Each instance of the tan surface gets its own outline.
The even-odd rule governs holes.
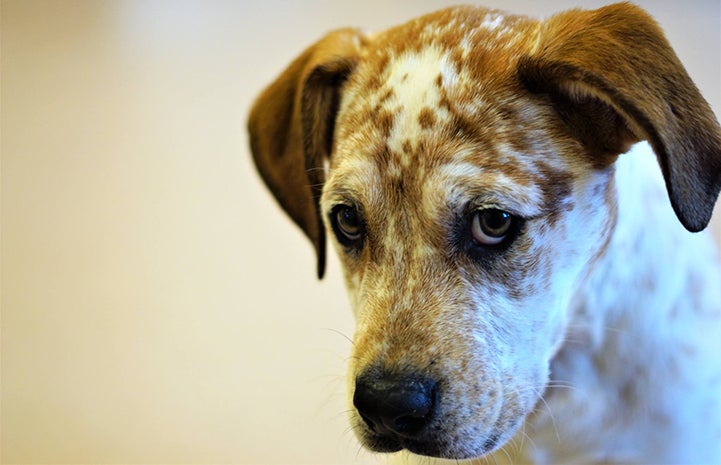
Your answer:
[[[252,0],[243,2],[167,1],[15,1],[2,2],[2,462],[131,463],[379,463],[378,459],[360,450],[345,420],[345,364],[352,326],[336,260],[331,258],[326,282],[316,283],[311,247],[275,206],[250,166],[244,124],[251,99],[304,47],[327,30],[344,25],[381,28],[444,5],[442,1],[370,0],[351,2]],[[721,7],[717,0],[684,2],[647,0],[641,2],[659,19],[699,87],[719,113],[721,106]],[[487,1],[513,11],[543,14],[579,3],[594,7],[599,1]]]

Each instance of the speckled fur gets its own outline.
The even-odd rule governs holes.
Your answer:
[[[351,399],[356,377],[367,370],[412,371],[439,380],[440,399],[432,423],[417,437],[389,442],[376,434],[353,412],[351,422],[364,446],[386,452],[402,447],[418,454],[444,458],[543,463],[721,463],[721,275],[709,236],[686,232],[706,226],[721,183],[721,130],[653,21],[635,6],[620,4],[592,12],[570,11],[544,22],[475,7],[458,7],[440,11],[375,35],[347,29],[330,34],[301,57],[257,101],[250,118],[251,143],[260,171],[282,204],[315,244],[322,274],[325,236],[333,236],[327,217],[337,205],[352,205],[362,213],[366,235],[361,250],[351,250],[335,241],[357,323],[349,372]],[[457,244],[459,221],[470,209],[499,208],[525,219],[523,230],[508,249],[481,259],[469,257]],[[645,91],[629,78],[645,50],[625,52],[638,38],[625,42],[631,30],[669,57],[662,71],[640,75]],[[666,76],[676,90],[659,105],[654,74]],[[588,63],[604,63],[606,55],[619,61],[605,82]],[[600,37],[619,39],[620,45],[593,42]],[[316,215],[326,221],[326,233],[314,225]],[[311,189],[297,187],[304,171]]]

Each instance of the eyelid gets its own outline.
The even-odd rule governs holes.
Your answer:
[[[470,198],[466,204],[464,213],[469,214],[478,210],[493,209],[504,211],[519,219],[530,220],[542,217],[544,213],[542,209],[530,203],[524,203],[505,195],[495,195],[487,193],[481,193]]]
[[[519,214],[516,210],[498,202],[487,201],[483,201],[477,202],[475,201],[468,204],[464,212],[467,215],[472,215],[478,212],[486,210],[496,210],[500,211],[505,212],[516,218],[520,219],[524,219],[527,217],[525,215]]]
[[[325,210],[329,212],[338,205],[343,205],[354,206],[360,210],[361,204],[356,199],[361,198],[360,194],[350,189],[337,189],[324,191],[321,201],[322,206],[324,206]]]
[[[334,196],[334,197],[330,202],[326,202],[328,206],[326,214],[329,216],[334,214],[340,208],[347,207],[355,209],[362,218],[365,218],[365,210],[359,202],[355,201],[353,197]]]
[[[520,205],[516,202],[508,201],[499,201],[494,198],[482,196],[484,197],[476,197],[466,204],[463,214],[468,215],[481,210],[488,210],[492,209],[507,212],[517,219],[526,221],[541,218],[546,214],[542,209],[527,205]]]

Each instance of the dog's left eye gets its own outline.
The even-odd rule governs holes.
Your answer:
[[[477,244],[484,246],[495,246],[501,244],[506,238],[511,231],[514,222],[514,218],[510,213],[496,209],[482,209],[476,211],[472,217],[471,228],[472,237]]]

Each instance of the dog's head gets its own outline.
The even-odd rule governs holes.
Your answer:
[[[323,275],[326,234],[331,237],[340,257],[357,322],[350,373],[354,428],[365,445],[377,451],[408,450],[430,456],[462,458],[487,454],[508,440],[537,402],[547,382],[550,361],[563,341],[572,291],[607,245],[617,219],[613,162],[636,141],[648,140],[657,154],[672,205],[683,225],[695,232],[707,226],[721,183],[721,135],[715,118],[652,19],[636,7],[622,3],[593,11],[569,11],[542,22],[472,7],[442,10],[379,34],[367,35],[353,29],[334,31],[303,53],[258,99],[250,115],[251,146],[260,173],[281,204],[316,246],[319,276]]]

